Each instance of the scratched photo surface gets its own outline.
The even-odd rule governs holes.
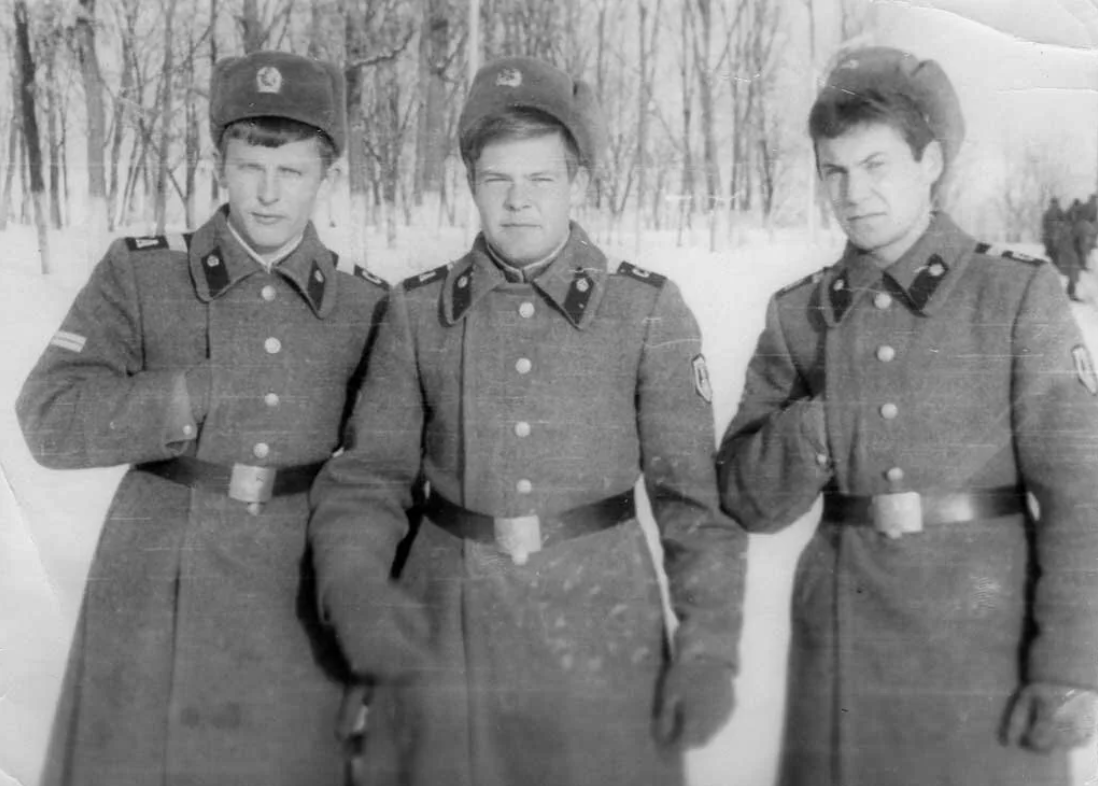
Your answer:
[[[577,218],[606,252],[676,281],[700,325],[712,385],[716,439],[734,414],[771,293],[839,258],[843,234],[814,196],[815,171],[805,123],[819,79],[844,44],[891,45],[940,62],[960,94],[968,132],[944,200],[960,226],[980,240],[1042,257],[1040,216],[1053,195],[1065,205],[1098,191],[1098,2],[1094,0],[709,0],[600,0],[591,3],[544,0],[545,42],[514,26],[507,0],[483,0],[482,53],[525,53],[525,45],[601,80],[610,133],[610,160]],[[43,249],[27,191],[26,153],[14,98],[15,45],[0,47],[0,529],[0,786],[37,784],[45,766],[46,746],[90,563],[106,510],[125,467],[54,471],[34,463],[13,412],[20,387],[113,236],[144,236],[195,229],[217,205],[206,116],[211,41],[219,57],[243,52],[242,3],[222,0],[219,22],[210,30],[209,2],[161,0],[176,11],[176,57],[195,47],[195,86],[188,87],[177,59],[166,136],[157,91],[165,50],[160,6],[132,11],[144,94],[125,105],[120,155],[110,156],[127,13],[133,1],[99,0],[94,13],[108,129],[102,146],[118,168],[112,232],[88,200],[86,105],[77,51],[77,2],[0,2],[1,39],[12,44],[21,7],[29,17],[47,190],[57,183]],[[442,89],[455,92],[446,103],[433,181],[419,179],[417,162],[433,158],[416,139],[423,2],[394,0],[387,5],[399,20],[384,36],[375,28],[372,53],[391,45],[397,64],[383,90],[367,62],[365,186],[353,198],[346,178],[314,216],[321,238],[341,255],[393,283],[461,256],[477,233],[476,218],[450,129],[466,83],[466,0],[449,0],[452,28]],[[736,711],[714,740],[686,757],[692,786],[770,786],[776,777],[783,709],[793,566],[818,521],[819,505],[781,534],[751,537]],[[323,40],[326,54],[346,63],[342,3],[259,3],[264,46],[305,53],[312,40]],[[1098,351],[1098,284],[1085,275],[1072,311],[1093,351]],[[1098,783],[1094,743],[1072,757],[1076,784]],[[198,158],[189,179],[184,134],[188,103],[197,114]],[[163,221],[158,225],[156,150],[168,140]],[[381,135],[382,97],[395,97],[392,135]],[[642,123],[639,95],[642,83],[650,92]],[[706,122],[712,125],[713,157],[706,157]],[[691,111],[689,137],[684,130],[684,96]],[[712,112],[708,122],[701,102],[708,91]],[[192,190],[189,214],[181,195]]]

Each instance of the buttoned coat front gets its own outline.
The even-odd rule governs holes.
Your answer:
[[[321,601],[356,672],[392,674],[401,670],[385,637],[411,636],[408,615],[421,617],[429,665],[378,687],[364,759],[369,784],[496,786],[523,783],[665,785],[681,782],[681,757],[656,748],[650,726],[659,675],[664,665],[665,630],[656,572],[637,520],[547,546],[519,566],[492,544],[458,539],[428,519],[419,528],[396,592],[384,587],[394,549],[408,527],[406,513],[417,478],[423,475],[435,493],[470,510],[497,517],[553,514],[631,490],[642,472],[663,545],[672,605],[682,621],[675,638],[679,659],[708,658],[736,666],[745,534],[718,511],[711,413],[697,327],[673,282],[625,264],[609,274],[605,258],[576,226],[564,250],[533,283],[508,283],[480,237],[466,257],[395,288],[353,420],[356,435],[347,451],[331,461],[316,483],[311,527]]]
[[[931,494],[1019,487],[1031,493],[1041,508],[1038,520],[1019,514],[952,525],[933,525],[893,540],[867,526],[824,520],[799,559],[794,592],[789,691],[781,782],[817,786],[1066,784],[1066,756],[1036,754],[999,742],[1012,693],[1030,680],[1098,689],[1098,431],[1097,380],[1055,272],[1040,261],[994,254],[939,214],[912,250],[885,271],[851,248],[837,265],[782,291],[769,304],[766,327],[748,368],[744,397],[719,451],[723,503],[753,532],[776,531],[805,513],[823,489],[854,496],[910,491]]]
[[[50,752],[48,782],[120,786],[154,784],[339,784],[343,765],[334,734],[344,667],[332,642],[318,632],[306,546],[307,501],[305,493],[277,497],[257,508],[210,491],[189,488],[131,468],[114,497],[93,559]],[[326,460],[340,443],[350,389],[356,385],[384,289],[335,269],[335,256],[320,243],[311,224],[299,248],[269,272],[250,258],[230,232],[220,212],[185,244],[183,237],[132,238],[115,242],[82,291],[22,390],[17,409],[31,451],[42,464],[59,469],[141,463],[188,455],[221,465],[293,466]],[[182,371],[209,361],[212,383],[209,409],[202,424],[195,423],[181,391]]]

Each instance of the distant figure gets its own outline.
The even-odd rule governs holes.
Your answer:
[[[1088,199],[1084,206],[1086,219],[1091,222],[1098,222],[1098,194],[1092,193]]]
[[[1058,267],[1055,242],[1056,232],[1059,224],[1065,220],[1066,216],[1057,197],[1052,197],[1049,206],[1042,216],[1041,237],[1046,256]]]

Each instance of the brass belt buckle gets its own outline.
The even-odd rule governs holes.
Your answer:
[[[275,477],[277,472],[275,468],[237,464],[232,465],[228,496],[233,499],[248,503],[261,503],[269,501],[272,497]]]
[[[541,551],[542,543],[540,519],[536,514],[518,517],[502,518],[494,518],[494,535],[496,543],[500,550],[510,556],[515,565],[521,566],[526,564],[529,554]]]
[[[892,539],[897,539],[904,534],[917,533],[923,531],[923,515],[920,493],[912,491],[906,492],[874,495],[871,501],[870,508],[874,529]]]

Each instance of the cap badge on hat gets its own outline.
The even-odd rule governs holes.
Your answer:
[[[855,58],[851,58],[837,66],[835,70],[853,70],[858,68],[860,64],[859,60]]]
[[[521,86],[523,79],[522,72],[515,68],[505,68],[499,72],[496,78],[495,85],[516,88]]]
[[[257,71],[256,76],[256,84],[258,92],[263,93],[279,93],[281,89],[283,80],[281,72],[275,66],[264,66]]]

